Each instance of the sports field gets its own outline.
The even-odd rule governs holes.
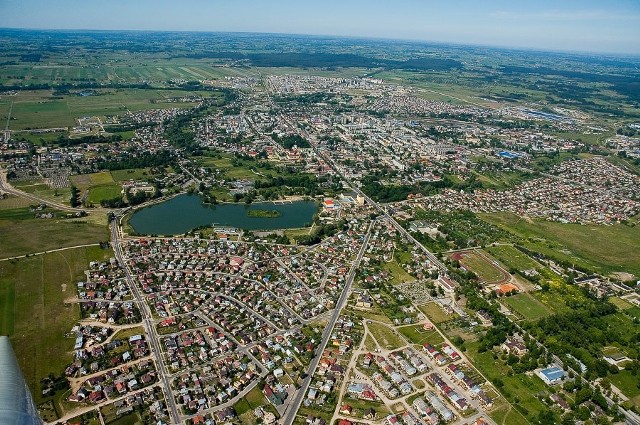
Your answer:
[[[511,296],[501,298],[501,302],[505,304],[517,314],[526,320],[536,320],[552,314],[552,310],[527,293],[522,293]]]

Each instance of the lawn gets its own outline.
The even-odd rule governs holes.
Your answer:
[[[509,374],[510,368],[504,362],[494,359],[492,352],[488,351],[481,353],[477,352],[478,342],[467,342],[467,347],[466,354],[472,361],[475,367],[486,377],[492,382],[501,382],[505,385],[499,389],[503,396],[512,402],[519,399],[519,405],[529,411],[528,416],[532,417],[545,408],[545,407],[534,395],[540,392],[544,392],[548,389],[541,380],[535,376],[530,377],[524,374]],[[512,422],[504,422],[510,424]]]
[[[552,310],[532,296],[528,293],[521,293],[511,296],[502,298],[501,302],[507,305],[507,306],[526,320],[534,321],[552,314]]]
[[[399,327],[397,330],[403,335],[412,343],[421,345],[427,342],[433,345],[441,344],[444,340],[440,334],[436,330],[432,330],[428,331],[423,329],[422,325],[411,325],[407,326]]]
[[[83,271],[87,268],[90,261],[103,260],[112,256],[112,250],[104,250],[96,247],[74,249],[11,261],[0,262],[0,305],[2,313],[0,317],[0,334],[9,335],[15,352],[27,383],[33,394],[37,405],[42,399],[39,388],[40,379],[51,373],[58,376],[72,359],[73,339],[63,337],[79,319],[79,310],[77,304],[65,304],[63,300],[76,296],[75,283],[84,277]]]
[[[406,282],[415,281],[416,279],[403,269],[396,259],[394,259],[389,262],[383,262],[382,267],[390,273],[392,277],[390,283],[397,284]]]
[[[624,395],[628,397],[635,406],[640,407],[640,389],[638,385],[640,381],[640,377],[631,373],[631,371],[623,370],[616,374],[609,375],[608,378]]]
[[[105,219],[105,225],[94,224],[88,217],[77,219],[36,219],[32,213],[25,217],[25,209],[13,209],[11,210],[2,210],[2,216],[0,216],[0,232],[2,239],[0,246],[0,258],[4,258],[49,250],[59,248],[95,243],[109,240],[109,234]]]
[[[490,254],[496,258],[501,262],[509,269],[514,269],[520,271],[541,268],[541,265],[513,246],[507,245],[500,245],[498,246],[492,246],[484,249]]]
[[[432,322],[436,324],[445,322],[453,319],[455,315],[445,313],[440,306],[433,302],[422,305],[418,307]]]
[[[466,251],[466,252],[452,254],[452,258],[459,259],[460,263],[467,269],[475,273],[483,283],[494,283],[502,281],[505,277],[501,271],[493,264],[478,253]]]
[[[628,226],[620,224],[608,226],[569,224],[541,221],[528,221],[509,213],[497,213],[493,214],[479,214],[480,217],[518,235],[524,240],[523,245],[530,249],[558,259],[574,263],[600,273],[627,272],[640,276],[640,226]]]
[[[382,348],[393,350],[402,347],[406,345],[400,337],[389,327],[378,323],[372,322],[367,324],[368,329],[373,337],[378,343]]]
[[[121,195],[121,187],[116,184],[108,184],[104,185],[94,186],[90,188],[86,201],[87,205],[94,204],[99,205],[101,201],[106,200],[117,198]]]

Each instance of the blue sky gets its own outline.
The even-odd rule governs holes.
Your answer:
[[[504,1],[482,0],[319,0],[315,1],[295,0],[95,0],[0,0],[0,27],[64,29],[112,29],[265,32],[357,36],[406,39],[557,50],[640,54],[640,0],[518,0]]]

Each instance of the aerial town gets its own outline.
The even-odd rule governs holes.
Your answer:
[[[41,248],[5,253],[2,263],[17,268],[64,250],[83,250],[73,264],[66,260],[47,272],[54,276],[68,266],[73,280],[56,286],[69,319],[55,338],[66,344],[56,360],[63,368],[24,372],[43,422],[54,424],[300,424],[315,425],[633,423],[639,419],[638,375],[640,288],[633,247],[640,206],[640,179],[633,161],[640,157],[640,138],[610,131],[578,108],[507,104],[489,99],[455,102],[392,78],[264,71],[258,74],[230,73],[222,78],[170,79],[161,106],[79,117],[73,126],[6,130],[0,146],[0,216],[47,228]],[[13,342],[21,368],[26,368],[19,342]],[[171,87],[186,85],[197,89],[176,95]],[[596,255],[615,255],[617,263],[607,264]],[[10,90],[0,92],[0,101],[20,95]],[[575,133],[604,139],[598,146]],[[573,242],[594,241],[581,252]],[[640,123],[624,127],[633,134]],[[23,230],[25,239],[41,238]],[[90,90],[77,96],[98,96]]]

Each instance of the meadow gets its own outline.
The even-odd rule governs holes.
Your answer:
[[[522,244],[527,248],[541,253],[550,257],[578,265],[603,274],[608,274],[616,272],[628,272],[640,277],[640,226],[634,226],[619,224],[609,226],[595,225],[566,224],[543,221],[529,221],[508,213],[479,214],[483,219],[517,235],[522,239]]]
[[[83,278],[90,261],[105,260],[112,256],[112,251],[94,247],[85,247],[14,260],[0,262],[0,334],[9,335],[15,352],[26,380],[38,404],[42,399],[39,388],[40,380],[50,374],[59,375],[67,364],[71,362],[74,339],[65,337],[79,318],[79,310],[77,304],[66,304],[65,300],[76,296],[75,283]]]
[[[0,246],[0,258],[4,258],[40,252],[54,249],[101,242],[110,240],[105,217],[103,226],[98,224],[92,218],[87,217],[75,219],[58,218],[48,219],[39,219],[34,217],[34,213],[24,208],[0,209],[0,234],[2,234],[2,242]]]

